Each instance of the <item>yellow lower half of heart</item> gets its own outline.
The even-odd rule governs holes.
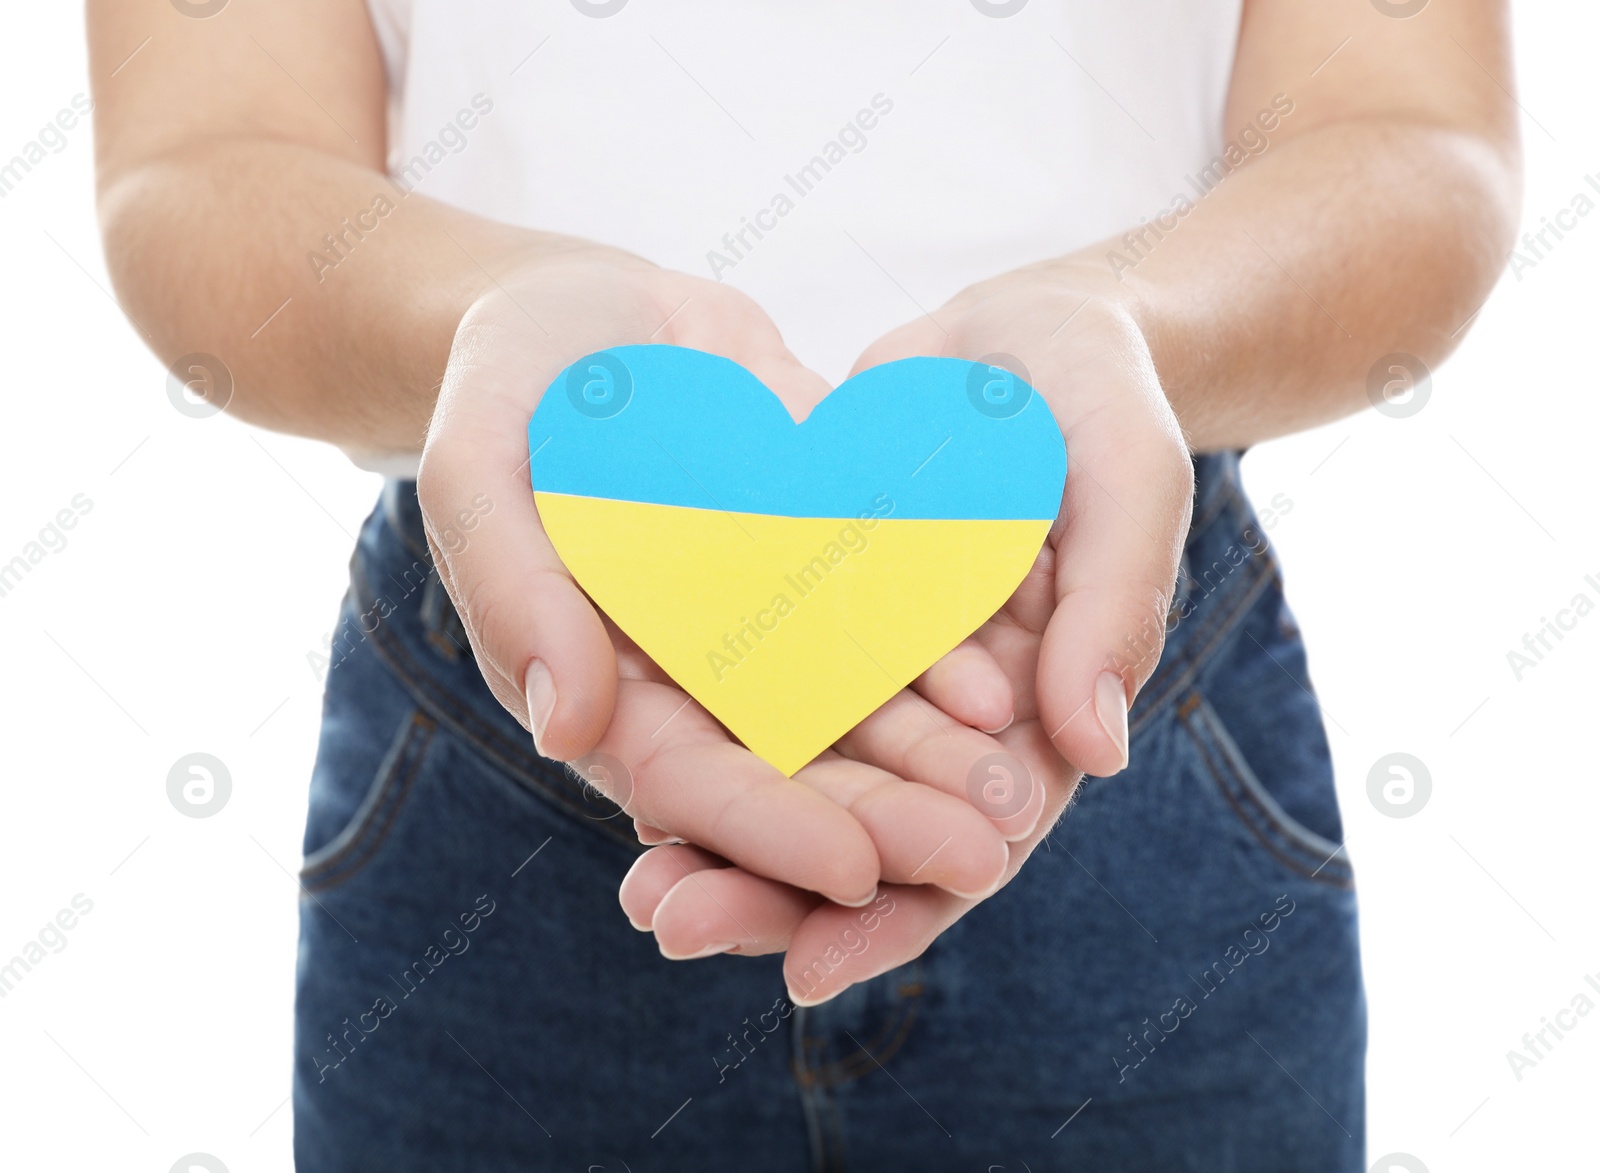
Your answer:
[[[1049,520],[791,518],[535,492],[543,524],[562,560],[591,598],[674,679],[751,750],[790,776],[915,678],[998,611],[1030,568],[1050,527]]]

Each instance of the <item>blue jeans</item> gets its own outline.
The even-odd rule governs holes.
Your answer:
[[[306,833],[296,1014],[295,1151],[301,1171],[753,1170],[1053,1170],[1356,1171],[1364,1168],[1365,1007],[1358,959],[1355,900],[1322,724],[1273,554],[1240,488],[1235,457],[1199,458],[1195,519],[1164,657],[1131,713],[1131,766],[1115,778],[1087,781],[1065,819],[1009,886],[965,917],[916,960],[814,1009],[788,1004],[777,957],[668,962],[621,914],[616,888],[640,851],[628,820],[548,759],[487,691],[426,551],[413,482],[390,481],[360,537],[334,648]]]

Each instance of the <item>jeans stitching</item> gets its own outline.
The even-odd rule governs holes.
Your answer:
[[[309,893],[325,891],[350,879],[370,862],[387,838],[405,805],[438,725],[419,709],[412,713],[392,760],[386,763],[370,804],[364,803],[347,841],[330,855],[302,868],[300,876],[301,886]]]
[[[1192,683],[1221,644],[1236,631],[1238,620],[1256,601],[1266,586],[1276,579],[1276,562],[1269,551],[1252,559],[1253,569],[1249,571],[1250,579],[1206,617],[1202,626],[1193,630],[1174,659],[1159,666],[1140,694],[1130,718],[1130,737],[1161,712],[1177,693]]]
[[[423,589],[419,614],[422,620],[427,640],[441,656],[447,660],[454,661],[460,659],[461,649],[451,637],[452,620],[456,615],[455,610],[436,568],[432,568],[432,572]]]
[[[837,1087],[870,1074],[878,1065],[894,1057],[903,1048],[918,1017],[922,989],[920,985],[914,993],[901,995],[905,1004],[898,1008],[897,1018],[885,1023],[874,1039],[859,1045],[857,1050],[844,1058],[816,1066],[807,1065],[804,1071],[796,1070],[796,1078],[810,1085],[827,1088]]]
[[[1217,723],[1207,713],[1204,697],[1197,691],[1191,691],[1179,707],[1177,715],[1207,770],[1239,820],[1278,862],[1305,879],[1337,888],[1354,889],[1354,874],[1351,865],[1334,854],[1318,860],[1314,869],[1307,860],[1295,857],[1294,852],[1314,857],[1320,849],[1309,844],[1297,826],[1291,825],[1266,806],[1216,742],[1213,726]]]
[[[812,1173],[839,1173],[844,1167],[843,1144],[843,1130],[836,1102],[830,1094],[831,1086],[809,1079],[809,1055],[814,1043],[820,1050],[823,1040],[808,1033],[807,1026],[814,1008],[796,1007],[793,1020],[794,1037],[791,1070],[806,1126],[808,1147],[810,1152]]]
[[[439,718],[464,744],[517,781],[525,791],[544,800],[575,821],[581,817],[583,824],[640,854],[645,850],[633,835],[613,829],[590,816],[535,772],[546,769],[545,760],[511,746],[503,736],[474,712],[457,704],[450,690],[417,662],[399,639],[380,623],[369,637],[375,651],[419,705]],[[352,580],[361,599],[371,598],[363,567],[352,567]]]

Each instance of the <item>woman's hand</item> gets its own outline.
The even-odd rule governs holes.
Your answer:
[[[529,727],[542,753],[566,761],[592,749],[611,721],[617,678],[614,653],[599,617],[563,567],[542,528],[529,483],[526,428],[545,389],[570,362],[606,347],[663,341],[722,354],[749,367],[792,406],[807,410],[828,391],[825,382],[802,366],[785,348],[775,326],[753,302],[725,286],[658,268],[620,251],[575,242],[566,250],[546,246],[494,282],[461,319],[422,456],[418,493],[436,566],[459,610],[486,681],[503,705]],[[487,512],[465,541],[455,519]]]
[[[1003,365],[1029,382],[1048,401],[1068,442],[1068,477],[1061,515],[1033,571],[1007,604],[970,642],[1003,670],[1011,685],[1016,721],[997,738],[1019,766],[1011,783],[1043,798],[1044,816],[1029,835],[1009,844],[1004,879],[1009,881],[1059,817],[1083,773],[1112,774],[1127,764],[1127,708],[1160,657],[1169,603],[1190,511],[1193,467],[1142,337],[1122,308],[1047,266],[1002,277],[969,290],[936,314],[894,331],[864,352],[857,369],[917,354],[952,355]],[[650,851],[634,866],[619,895],[632,922],[672,942],[674,955],[694,954],[711,941],[735,941],[739,952],[787,951],[785,973],[793,1000],[812,1004],[918,956],[938,935],[983,899],[922,886],[888,888],[893,913],[865,916],[751,874],[695,847],[671,845]],[[838,743],[840,756],[918,776],[886,733],[901,725],[904,693]]]

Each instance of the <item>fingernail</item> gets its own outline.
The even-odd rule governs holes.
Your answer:
[[[949,886],[939,885],[948,893],[960,899],[982,902],[996,894],[1004,883],[997,883],[985,891],[975,892],[963,892]]]
[[[635,836],[641,844],[648,847],[671,845],[684,845],[688,842],[680,837],[673,836],[657,828],[651,827],[635,818],[634,822]]]
[[[789,993],[789,999],[792,1004],[798,1007],[813,1007],[827,1002],[843,993],[849,987],[848,985],[831,992],[819,994],[815,992],[808,996],[796,995],[791,989]]]
[[[1009,728],[1015,722],[1015,714],[1013,713],[1003,724],[993,729],[985,729],[980,731],[986,734],[993,736]]]
[[[727,952],[736,948],[738,943],[713,944],[695,953],[685,955],[676,955],[668,952],[664,946],[658,945],[663,956],[669,960],[682,961],[699,959]]]
[[[1128,716],[1125,687],[1121,678],[1117,673],[1106,671],[1098,677],[1095,687],[1095,708],[1097,717],[1103,729],[1118,750],[1120,757],[1119,771],[1128,765]]]
[[[536,751],[544,756],[540,745],[556,704],[556,690],[553,678],[547,666],[540,660],[536,658],[529,663],[525,678],[525,695],[528,708],[530,725]]]
[[[872,903],[877,899],[879,892],[878,886],[874,885],[870,892],[863,898],[853,901],[848,901],[836,898],[834,902],[849,908],[860,908]]]

